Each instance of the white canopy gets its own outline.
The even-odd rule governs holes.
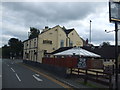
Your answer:
[[[59,53],[53,54],[56,55],[73,55],[75,52],[75,55],[83,56],[90,57],[102,57],[100,55],[93,53],[81,48],[77,47],[67,50],[64,51]]]

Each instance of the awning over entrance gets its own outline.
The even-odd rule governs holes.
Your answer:
[[[102,57],[99,55],[86,50],[79,47],[77,47],[67,50],[64,51],[59,53],[53,54],[56,55],[73,55],[73,54],[81,56],[90,57]]]

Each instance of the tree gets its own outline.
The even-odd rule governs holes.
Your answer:
[[[30,27],[30,32],[29,39],[36,38],[39,34],[40,33],[39,29],[33,28],[35,27]]]
[[[2,58],[9,58],[10,56],[10,50],[9,46],[5,45],[2,47]]]
[[[15,38],[10,38],[12,39],[9,39],[8,43],[10,50],[10,55],[13,57],[18,57],[22,56],[23,50],[23,45],[22,41]]]
[[[103,47],[110,46],[110,42],[102,42],[104,43],[101,44],[99,45]]]

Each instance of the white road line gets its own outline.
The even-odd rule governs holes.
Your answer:
[[[39,77],[41,75],[38,74],[34,74]]]
[[[20,82],[21,80],[17,74],[16,75],[17,78]]]
[[[43,81],[43,80],[39,78],[34,75],[32,76],[38,81]]]
[[[14,72],[16,71],[12,68],[10,69]]]

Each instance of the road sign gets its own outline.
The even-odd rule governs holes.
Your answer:
[[[109,16],[110,22],[119,22],[120,24],[120,0],[110,0],[109,3]]]

